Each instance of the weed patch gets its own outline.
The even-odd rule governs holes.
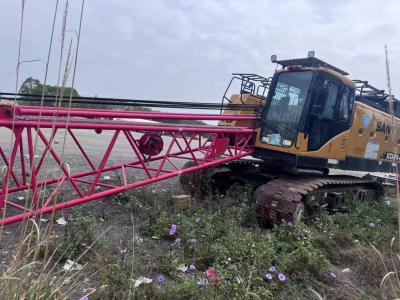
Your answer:
[[[395,280],[400,264],[395,254],[399,252],[395,242],[391,247],[390,241],[397,233],[397,219],[394,209],[383,203],[349,203],[348,213],[322,214],[306,223],[286,224],[267,229],[259,225],[254,207],[245,190],[239,187],[230,189],[223,199],[217,199],[218,195],[200,200],[193,197],[191,207],[177,206],[173,191],[145,189],[127,193],[117,200],[120,208],[135,216],[133,233],[128,226],[122,242],[112,243],[99,239],[97,231],[99,215],[89,215],[77,209],[72,212],[64,231],[54,242],[54,254],[51,259],[60,266],[67,259],[78,260],[85,265],[85,276],[92,276],[96,291],[91,295],[91,299],[301,299],[314,299],[319,294],[328,299],[368,299],[398,296],[400,285]],[[27,279],[21,289],[34,278],[27,277],[23,269],[16,273],[6,272],[8,279],[0,278],[0,288],[10,287],[10,275]],[[49,285],[52,277],[51,273],[41,281],[43,285]],[[42,294],[54,299],[53,290],[42,290]],[[65,282],[54,283],[58,290]],[[381,288],[381,279],[389,273]],[[147,282],[141,283],[139,278],[145,278]],[[380,250],[379,255],[371,245]],[[91,251],[86,251],[91,244]]]

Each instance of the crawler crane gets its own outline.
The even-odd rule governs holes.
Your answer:
[[[343,175],[332,175],[332,169],[363,172],[392,172],[399,159],[394,145],[400,143],[399,128],[400,104],[394,101],[394,123],[389,110],[388,95],[364,81],[348,79],[348,73],[317,58],[311,52],[307,58],[279,60],[274,55],[271,60],[279,66],[271,79],[253,74],[234,74],[221,103],[199,103],[103,98],[72,97],[73,108],[50,104],[60,100],[56,97],[0,93],[0,130],[7,131],[12,137],[0,140],[1,187],[0,194],[0,225],[4,225],[116,194],[124,191],[170,178],[180,176],[184,189],[190,190],[193,183],[200,184],[199,175],[208,172],[219,191],[223,193],[234,184],[249,184],[254,187],[254,198],[261,220],[271,223],[295,221],[320,210],[339,210],[346,205],[346,195],[351,194],[361,201],[379,198],[383,195],[383,186],[372,178]],[[218,113],[208,113],[137,111],[93,108],[98,104],[107,105],[139,106],[190,109],[216,109]],[[94,157],[85,141],[86,134],[93,134],[107,142],[102,158]],[[219,121],[218,125],[169,124],[176,119]],[[129,160],[117,154],[123,142],[129,148]],[[240,84],[240,92],[229,97],[228,93],[236,81]],[[15,104],[14,99],[36,101],[38,105]],[[65,143],[55,143],[61,132],[71,147],[65,147]],[[105,179],[117,176],[120,180],[110,182]],[[76,108],[81,103],[91,108]],[[114,160],[115,155],[123,161]]]

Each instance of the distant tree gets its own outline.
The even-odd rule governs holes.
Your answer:
[[[37,79],[30,77],[28,77],[22,84],[19,90],[19,94],[36,95],[39,100],[44,90],[44,96],[58,96],[62,95],[64,99],[69,99],[72,91],[72,97],[79,97],[79,94],[77,90],[70,87],[66,87],[62,88],[55,85],[54,86],[50,85],[44,85]],[[34,105],[37,101],[22,101],[23,104]],[[82,107],[82,105],[72,103],[74,107],[78,106]],[[64,104],[67,105],[69,101],[63,100]],[[51,106],[51,103],[46,104]]]
[[[35,79],[31,77],[28,77],[22,84],[19,90],[19,93],[23,94],[27,94],[31,95],[35,94],[35,91],[38,91],[42,86],[42,85],[38,79]]]
[[[37,79],[30,77],[28,77],[22,84],[19,90],[19,94],[33,95],[37,95],[37,99],[40,99],[43,92],[45,96],[53,96],[60,95],[62,88],[60,87],[49,85],[44,85]],[[158,111],[152,108],[141,106],[124,106],[118,105],[96,104],[84,104],[76,103],[72,102],[72,107],[93,108],[100,108],[117,110],[130,111],[145,111],[147,112]],[[77,90],[73,89],[70,87],[65,87],[63,90],[63,106],[68,106],[71,90],[73,97],[78,97],[80,96]],[[206,125],[206,123],[202,121],[198,120],[155,120],[164,123],[187,124],[202,125]],[[36,101],[24,101],[20,100],[21,103],[27,105],[36,105],[39,103]],[[46,103],[46,105],[50,106],[54,105],[54,103]],[[96,94],[93,98],[97,98]]]

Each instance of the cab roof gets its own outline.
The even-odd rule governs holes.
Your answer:
[[[309,57],[305,58],[292,59],[284,60],[275,60],[274,62],[280,65],[284,68],[291,66],[298,66],[314,68],[320,68],[320,67],[332,70],[343,75],[349,75],[349,73],[329,64],[315,57]]]

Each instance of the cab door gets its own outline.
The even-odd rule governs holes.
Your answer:
[[[307,126],[308,142],[308,151],[317,151],[330,140],[337,135],[349,129],[350,125],[352,105],[354,98],[354,89],[344,85],[340,80],[330,76],[323,75],[317,78],[315,91],[312,99],[312,103]]]

